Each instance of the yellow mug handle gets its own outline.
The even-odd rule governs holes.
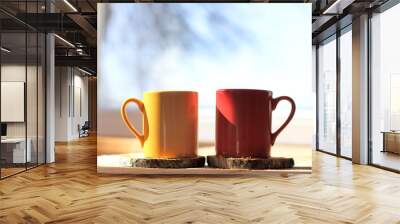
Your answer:
[[[121,116],[123,120],[126,125],[131,131],[139,140],[141,144],[142,148],[147,137],[148,135],[148,124],[147,115],[145,109],[144,103],[140,100],[133,98],[127,98],[123,103],[121,107]],[[129,103],[136,103],[143,116],[143,134],[136,130],[136,129],[131,122],[130,122],[126,112],[126,107],[127,107]]]

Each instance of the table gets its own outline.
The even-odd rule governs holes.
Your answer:
[[[6,159],[6,163],[12,163],[17,164],[22,163],[31,162],[31,145],[32,143],[30,138],[27,138],[26,141],[28,143],[25,152],[25,138],[4,138],[6,139],[1,139],[2,150],[1,155],[2,155],[2,159]]]
[[[398,154],[400,154],[400,131],[384,131],[380,132],[383,134],[383,148],[382,152],[390,152]]]

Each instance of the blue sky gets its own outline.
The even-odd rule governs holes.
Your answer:
[[[110,4],[110,15],[105,25],[108,32],[100,33],[99,42],[100,51],[99,60],[99,67],[105,89],[109,89],[100,103],[106,104],[110,107],[119,108],[123,98],[132,97],[141,98],[144,91],[163,89],[196,90],[200,94],[199,103],[201,108],[215,108],[215,91],[220,88],[252,88],[273,90],[274,96],[285,95],[291,96],[296,102],[298,109],[307,113],[313,113],[314,101],[315,96],[312,91],[311,46],[311,4],[243,4],[168,4],[169,9],[174,13],[166,15],[163,4]],[[158,29],[154,24],[161,23],[166,33],[178,34],[174,40],[155,33]],[[192,33],[182,30],[182,21]],[[283,107],[284,113],[289,109]]]

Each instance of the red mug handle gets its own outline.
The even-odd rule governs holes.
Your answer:
[[[275,141],[277,137],[280,133],[289,123],[292,119],[294,115],[296,110],[296,106],[294,100],[291,98],[287,96],[280,96],[280,97],[273,99],[272,100],[272,110],[275,110],[277,106],[280,101],[284,100],[288,101],[291,105],[291,111],[288,117],[284,123],[273,133],[271,135],[271,145],[274,145]],[[272,133],[272,130],[271,131]]]

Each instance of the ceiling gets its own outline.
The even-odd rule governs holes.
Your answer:
[[[82,66],[87,68],[94,72],[96,71],[97,43],[97,14],[96,7],[97,3],[114,2],[139,2],[131,0],[47,0],[47,5],[45,0],[26,0],[22,1],[14,0],[1,0],[0,5],[0,22],[2,32],[15,34],[7,34],[5,38],[10,38],[14,40],[16,45],[21,41],[17,33],[23,31],[27,28],[31,30],[42,32],[55,32],[58,36],[55,41],[56,47],[56,65]],[[313,26],[312,30],[313,42],[315,44],[335,32],[339,20],[341,20],[341,26],[346,26],[347,23],[351,23],[351,17],[367,10],[372,9],[386,2],[388,0],[253,0],[250,2],[291,3],[312,3],[312,20]],[[168,2],[163,0],[159,0],[156,2]],[[215,0],[208,0],[208,2],[215,2]],[[238,2],[249,2],[247,1],[239,0]],[[146,0],[140,2],[151,2]],[[232,0],[225,0],[232,3]],[[218,2],[224,2],[224,0]]]

